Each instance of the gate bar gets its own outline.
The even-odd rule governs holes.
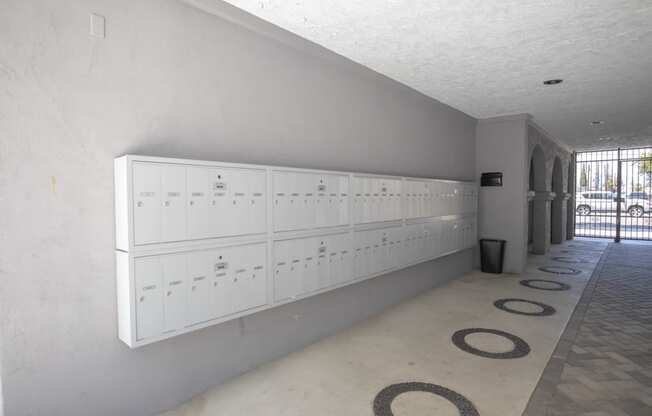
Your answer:
[[[621,214],[622,206],[621,202],[622,188],[622,170],[621,153],[621,149],[619,146],[618,150],[617,181],[617,190],[616,213],[616,234],[613,242],[619,243],[621,239]]]

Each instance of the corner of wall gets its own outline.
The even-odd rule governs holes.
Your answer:
[[[516,114],[479,120],[476,129],[476,171],[478,175],[483,172],[496,171],[503,172],[503,186],[499,188],[480,188],[479,233],[481,238],[495,238],[507,240],[504,268],[507,273],[519,273],[524,270],[527,260],[527,159],[528,145],[527,138],[528,124],[531,118],[530,114]]]

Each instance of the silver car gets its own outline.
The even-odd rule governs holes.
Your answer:
[[[576,212],[580,215],[588,215],[593,212],[615,212],[617,209],[617,194],[609,191],[585,191],[577,194],[576,205]],[[643,198],[621,198],[621,208],[622,212],[626,212],[633,217],[640,217],[651,211],[650,201]]]

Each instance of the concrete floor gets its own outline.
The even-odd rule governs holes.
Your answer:
[[[524,409],[607,243],[583,240],[556,246],[546,256],[531,256],[526,272],[520,275],[494,275],[472,272],[453,282],[389,309],[380,315],[273,362],[269,363],[200,395],[162,416],[255,415],[311,416],[374,415],[373,401],[379,391],[391,384],[411,381],[437,384],[460,393],[472,402],[481,416],[520,416]],[[467,328],[485,328],[501,330],[517,335],[529,344],[531,351],[527,356],[515,359],[494,359],[471,355],[452,344],[451,337],[456,331]],[[436,415],[459,415],[456,407],[442,397],[420,392],[410,392],[399,395],[393,402],[391,408],[395,416]],[[492,304],[499,298],[520,298],[541,302],[554,307],[557,311],[554,315],[541,317],[513,314],[498,309]],[[487,351],[504,352],[512,348],[512,343],[501,337],[488,334],[476,334],[467,336],[466,341],[474,347]],[[569,291],[549,291],[532,289],[519,284],[520,279],[544,279],[562,282],[572,285]],[[580,271],[578,275],[559,275],[542,272],[538,266],[571,267]],[[524,311],[534,311],[530,305],[513,303],[508,306]],[[580,257],[583,263],[562,263],[555,256],[571,262]]]

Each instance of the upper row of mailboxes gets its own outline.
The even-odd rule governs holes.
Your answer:
[[[226,168],[159,163],[133,162],[131,202],[133,206],[133,240],[135,245],[235,236],[262,234],[267,232],[267,185],[265,169]],[[313,229],[396,220],[473,213],[477,206],[477,189],[472,183],[375,177],[367,176],[351,176],[346,174],[272,170],[272,230],[276,232]]]

